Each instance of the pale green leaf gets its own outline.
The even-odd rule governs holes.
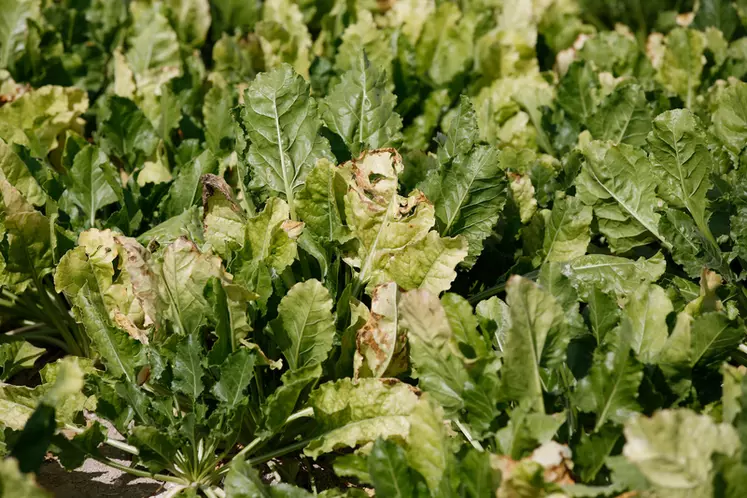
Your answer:
[[[700,415],[688,409],[662,410],[651,417],[638,416],[633,418],[626,424],[625,431],[626,442],[623,453],[651,483],[657,493],[670,494],[686,489],[690,492],[690,496],[710,496],[712,492],[713,466],[711,458],[716,452],[730,457],[737,452],[739,438],[733,427],[725,424],[717,424],[707,414]]]
[[[409,385],[398,382],[386,382],[376,379],[360,379],[356,385],[351,379],[347,378],[333,383],[329,382],[322,385],[311,394],[309,403],[314,409],[315,420],[325,429],[325,434],[309,443],[303,452],[307,455],[316,458],[322,454],[340,449],[352,448],[375,441],[378,437],[385,438],[395,437],[406,440],[411,430],[410,416],[419,402],[418,397]]]
[[[666,89],[680,97],[687,108],[691,108],[695,103],[696,94],[701,82],[701,78],[705,62],[704,52],[706,44],[706,39],[702,31],[678,27],[668,33],[664,40],[665,48],[662,58],[657,67],[657,79],[663,84]]]
[[[209,253],[201,253],[194,243],[181,236],[164,249],[155,265],[155,272],[159,278],[158,283],[158,294],[165,307],[163,317],[171,323],[177,333],[185,336],[194,333],[206,321],[206,317],[210,312],[210,307],[204,295],[204,290],[209,280],[214,277],[225,278],[220,258]]]
[[[11,146],[0,138],[0,180],[6,180],[21,193],[24,198],[30,203],[37,206],[43,205],[46,201],[46,195],[23,161],[13,150]]]
[[[588,206],[583,205],[578,198],[572,197],[555,199],[552,211],[546,222],[543,244],[544,262],[549,261],[569,261],[584,255],[590,240],[590,227],[592,219],[592,209]]]
[[[743,150],[747,135],[747,83],[735,81],[719,95],[714,112],[711,118],[715,134],[721,139],[731,152],[738,154]]]

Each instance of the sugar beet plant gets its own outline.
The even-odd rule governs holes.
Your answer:
[[[740,498],[747,495],[747,356],[743,318],[747,312],[747,2],[722,0],[625,2],[588,0],[321,2],[209,0],[0,0],[0,454],[0,496],[47,496],[32,476],[47,459],[74,470],[91,458],[129,474],[168,482],[168,496],[244,497],[367,496],[396,497],[639,497]]]

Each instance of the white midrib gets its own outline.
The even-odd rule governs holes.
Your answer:
[[[361,265],[360,279],[361,283],[365,284],[368,278],[369,278],[368,273],[373,262],[381,234],[385,231],[385,228],[388,224],[389,217],[392,210],[392,206],[397,198],[397,193],[394,192],[386,211],[384,218],[379,226],[376,236],[369,250],[363,265]]]
[[[543,261],[543,265],[547,260],[551,253],[560,231],[568,211],[567,208],[563,213],[560,221],[554,234],[549,247],[546,255]]]
[[[367,76],[364,61],[361,61],[362,66],[361,75],[362,83],[361,87],[362,91],[360,108],[359,137],[359,143],[361,147],[363,147],[364,141],[364,117],[365,103],[368,98],[366,84],[367,86]]]
[[[528,329],[529,342],[531,346],[534,361],[532,367],[535,386],[539,395],[539,411],[544,413],[544,402],[542,398],[543,389],[542,387],[542,383],[539,372],[540,358],[539,346],[536,342],[533,332],[534,328],[534,323],[529,314],[528,306],[522,306],[526,318]]]
[[[630,207],[604,184],[599,178],[590,166],[589,170],[595,181],[619,204],[637,221],[642,225],[661,241],[668,248],[670,247],[669,243],[661,237],[656,229],[652,227],[646,222],[639,218],[635,211]]]
[[[305,312],[301,326],[297,328],[297,333],[296,335],[297,339],[296,343],[293,348],[293,354],[292,356],[294,364],[290,366],[294,369],[298,367],[298,363],[301,350],[301,345],[304,334],[305,329],[308,323],[309,317],[316,302],[316,290],[314,290],[314,294],[311,301],[311,305],[306,308]],[[289,361],[290,364],[290,358]]]
[[[622,371],[616,377],[611,391],[605,402],[603,409],[598,418],[595,430],[599,430],[603,425],[606,420],[608,412],[612,403],[612,401],[616,394],[622,378],[625,372],[625,366],[623,366]]]
[[[278,112],[276,100],[276,95],[273,95],[272,99],[273,107],[273,115],[276,129],[277,143],[280,161],[280,165],[284,188],[289,207],[291,219],[296,220],[293,192],[287,173],[284,154],[281,129],[280,128]]]
[[[448,222],[444,230],[444,234],[449,234],[451,227],[458,216],[466,199],[475,180],[481,168],[477,167],[473,172],[473,174],[469,180],[463,194],[460,198],[455,210],[453,211],[453,215],[449,217]]]

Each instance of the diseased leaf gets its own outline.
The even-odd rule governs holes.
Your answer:
[[[374,441],[380,437],[385,438],[396,437],[407,439],[411,425],[409,418],[419,401],[417,396],[409,386],[400,382],[386,383],[376,379],[361,379],[356,385],[349,379],[343,379],[333,383],[325,383],[312,393],[309,402],[314,409],[315,417],[326,431],[325,435],[314,440],[307,445],[304,451],[306,455],[316,458],[321,454],[344,448],[352,448]]]
[[[375,288],[372,294],[371,312],[367,321],[356,333],[356,349],[354,363],[354,377],[394,377],[406,371],[408,367],[407,346],[407,337],[399,327],[400,313],[399,308],[401,295],[396,283],[392,282]]]

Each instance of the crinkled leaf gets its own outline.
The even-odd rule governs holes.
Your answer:
[[[585,204],[593,207],[599,226],[599,231],[608,238],[611,249],[615,252],[623,252],[661,237],[658,232],[659,215],[655,211],[657,204],[655,189],[655,179],[650,162],[643,151],[626,144],[615,145],[596,141],[589,144],[584,152],[586,160],[580,173],[576,180],[577,196]]]
[[[330,90],[329,94],[320,105],[320,111],[327,127],[341,137],[350,150],[353,156],[357,156],[364,150],[376,149],[393,145],[398,139],[402,123],[401,119],[394,109],[397,97],[388,89],[387,75],[371,64],[363,51],[351,69],[343,75],[339,84]]]
[[[241,122],[250,144],[247,154],[247,159],[255,175],[258,184],[283,194],[289,205],[292,220],[296,218],[295,196],[318,158],[332,159],[327,141],[318,134],[320,124],[315,100],[309,96],[309,86],[289,65],[283,64],[272,70],[259,75],[250,85],[246,92],[241,110]]]
[[[624,299],[643,283],[651,283],[657,281],[664,273],[666,266],[665,259],[660,252],[648,259],[642,257],[636,260],[606,255],[589,255],[583,256],[563,265],[562,273],[569,278],[583,300],[587,300],[590,294],[597,289],[607,294],[613,295],[620,299]]]

